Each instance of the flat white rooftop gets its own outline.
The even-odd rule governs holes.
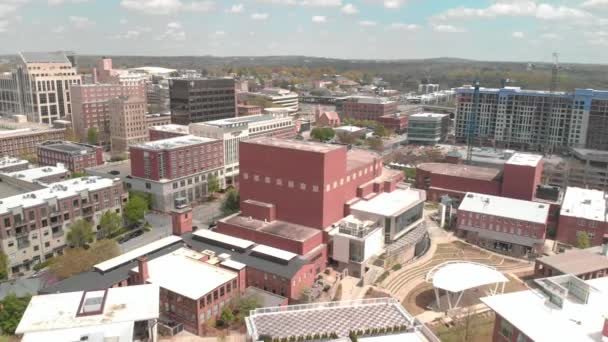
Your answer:
[[[35,338],[28,341],[60,341],[56,339],[42,339],[49,336],[42,333],[46,332],[52,333],[64,329],[87,328],[83,330],[89,332],[103,327],[109,334],[116,328],[115,324],[131,324],[135,321],[154,319],[159,318],[159,289],[157,285],[148,284],[142,285],[113,288],[108,289],[106,298],[102,306],[102,311],[98,314],[93,314],[77,316],[83,297],[84,291],[34,296],[31,300],[17,328],[16,333],[21,334],[38,333]]]
[[[560,215],[581,218],[589,220],[604,222],[608,220],[608,217],[606,213],[607,206],[607,202],[603,191],[573,187],[567,187],[560,213]]]
[[[116,257],[97,264],[93,267],[96,269],[103,272],[132,261],[140,257],[148,254],[183,240],[180,237],[172,235],[132,250],[126,253],[120,255]]]
[[[356,126],[341,126],[336,128],[333,130],[339,131],[356,132],[357,132],[363,129],[363,128]]]
[[[368,201],[362,200],[358,202],[351,207],[351,210],[367,212],[383,216],[393,216],[399,213],[409,207],[425,200],[421,192],[411,189],[398,189],[388,193],[382,193]]]
[[[206,138],[190,135],[185,135],[166,139],[153,141],[141,144],[134,146],[143,149],[158,150],[166,150],[189,146],[211,142],[217,139]]]
[[[28,164],[29,163],[28,161],[17,158],[6,156],[0,158],[0,168],[24,164]]]
[[[508,282],[508,280],[502,273],[491,267],[486,265],[469,262],[446,262],[436,266],[427,273],[427,281],[432,282],[434,288],[437,288],[455,293],[474,288],[486,285]]]
[[[200,260],[206,255],[187,248],[180,248],[171,253],[165,255],[154,259],[148,262],[148,267],[149,277],[147,281],[170,291],[195,300],[199,299],[223,284],[237,278],[236,273],[208,263]],[[131,271],[138,272],[138,267],[134,267]]]
[[[585,281],[591,288],[587,304],[575,299],[568,295],[564,302],[563,309],[549,301],[547,295],[539,290],[529,290],[481,298],[482,302],[508,321],[531,340],[538,342],[571,341],[584,342],[591,341],[598,342],[602,341],[602,331],[608,307],[608,278],[604,277]]]
[[[68,171],[61,163],[57,166],[47,166],[35,168],[19,171],[7,173],[8,176],[22,180],[28,182],[32,182],[41,178],[46,177],[60,175],[67,173]]]
[[[255,246],[252,250],[254,252],[266,255],[271,257],[278,258],[283,260],[288,261],[298,256],[294,253],[268,246],[259,244],[261,245],[259,245]]]
[[[509,159],[506,163],[506,164],[523,166],[530,166],[534,167],[537,166],[542,159],[543,157],[540,155],[520,153],[515,153]]]
[[[176,133],[181,133],[188,134],[189,132],[189,126],[184,125],[170,124],[166,124],[168,125],[154,126],[149,129],[160,131]]]
[[[419,120],[430,119],[434,120],[441,119],[447,116],[448,116],[448,114],[434,113],[417,113],[409,116],[410,119]]]
[[[468,192],[464,197],[458,209],[475,213],[495,216],[534,223],[546,224],[550,205],[541,203],[496,196]]]
[[[112,186],[114,181],[111,179],[94,176],[89,176],[53,183],[50,187],[26,193],[0,199],[0,214],[6,213],[13,209],[28,208],[44,204],[46,201],[56,199],[60,200],[80,194],[84,191],[94,191]]]
[[[212,240],[224,244],[240,248],[241,249],[246,249],[254,245],[252,241],[230,236],[225,234],[219,233],[206,229],[201,229],[194,232],[193,235],[198,236],[202,238]]]

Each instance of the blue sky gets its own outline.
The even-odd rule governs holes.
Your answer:
[[[301,0],[0,0],[0,53],[12,53],[23,50],[72,50],[82,54],[201,55],[237,56],[250,55],[306,55],[324,57],[380,59],[447,57],[471,58],[481,60],[550,61],[552,52],[558,51],[563,62],[608,63],[608,0]]]

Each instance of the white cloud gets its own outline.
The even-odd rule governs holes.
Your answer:
[[[75,27],[79,29],[82,29],[90,27],[96,24],[95,23],[95,22],[91,20],[87,17],[77,16],[69,16],[69,20],[71,24]]]
[[[451,25],[445,24],[434,24],[432,27],[435,32],[448,33],[457,33],[466,32],[466,30],[462,28]]]
[[[72,4],[83,3],[88,2],[88,0],[48,0],[48,4],[52,6],[61,5],[70,3]]]
[[[226,34],[226,32],[221,30],[219,30],[209,34],[209,38],[212,39],[219,39],[225,36]]]
[[[2,20],[0,20],[0,33],[6,32],[7,30],[8,25],[8,21]]]
[[[254,13],[252,14],[251,15],[251,19],[256,20],[263,21],[268,19],[269,18],[269,14],[265,13]]]
[[[186,35],[180,22],[171,22],[167,24],[167,28],[165,32],[156,38],[158,40],[169,40],[182,41],[186,39]]]
[[[52,29],[53,34],[54,33],[57,34],[61,34],[65,32],[65,27],[63,26],[58,26]]]
[[[502,16],[521,17],[533,17],[542,20],[566,20],[583,19],[592,17],[590,13],[579,9],[574,8],[543,3],[538,4],[534,1],[530,0],[500,0],[485,8],[469,8],[463,7],[450,9],[434,17],[435,20],[459,19],[484,18],[493,18]]]
[[[244,5],[242,4],[234,4],[226,11],[229,13],[242,13],[244,10]]]
[[[313,16],[312,18],[312,22],[317,23],[326,23],[327,21],[327,17],[323,16]]]
[[[360,26],[368,27],[372,27],[377,25],[378,24],[374,21],[366,20],[359,21],[359,23]]]
[[[581,7],[592,10],[608,10],[608,0],[586,0],[581,6]]]
[[[547,40],[558,40],[560,39],[559,35],[558,35],[554,33],[545,33],[540,35],[541,38]]]
[[[185,3],[180,0],[121,0],[121,6],[127,9],[144,13],[144,14],[157,15],[166,15],[175,13],[179,11],[208,12],[213,10],[215,6],[215,2],[210,0],[203,0],[193,1]]]
[[[525,34],[523,32],[519,31],[516,31],[512,33],[512,37],[515,38],[521,39],[525,37]]]
[[[408,30],[410,31],[417,30],[421,27],[418,25],[414,24],[396,23],[392,23],[389,27],[390,29],[397,30]]]
[[[10,0],[6,1],[4,0],[0,0],[0,19],[8,19],[8,17],[13,15],[17,11],[19,7],[26,3],[29,0]],[[2,26],[6,30],[7,24],[8,26],[8,21],[4,20],[6,21],[3,21]]]
[[[321,7],[334,7],[341,6],[342,4],[342,0],[302,0],[297,3],[304,6]]]
[[[193,1],[182,6],[181,10],[185,11],[196,12],[208,12],[212,11],[215,7],[215,1],[206,0],[204,1]]]
[[[136,30],[128,30],[128,31],[122,34],[119,34],[111,38],[117,39],[128,40],[134,40],[140,37],[141,33],[140,31]]]
[[[384,0],[384,7],[388,9],[397,9],[401,7],[401,6],[404,2],[404,0]]]
[[[128,20],[124,18],[120,19],[119,23],[123,25],[127,24],[128,22]]]
[[[348,15],[353,15],[358,13],[359,12],[357,8],[352,4],[346,4],[341,8],[341,12]]]
[[[257,2],[270,4],[289,5],[297,5],[315,7],[335,7],[342,6],[342,0],[257,0]]]

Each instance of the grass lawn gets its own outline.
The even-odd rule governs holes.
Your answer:
[[[466,320],[461,320],[454,326],[449,327],[441,326],[434,330],[437,336],[443,342],[481,342],[492,341],[492,336],[495,317],[492,315],[478,315],[469,317],[468,331],[467,333]]]

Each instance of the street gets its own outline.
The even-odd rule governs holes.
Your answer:
[[[147,212],[144,219],[151,225],[151,230],[140,236],[131,239],[121,244],[121,252],[124,253],[158,240],[172,234],[171,220],[171,216],[168,214],[152,212]],[[218,219],[221,215],[220,206],[221,208],[222,198],[210,202],[206,202],[193,208],[193,225],[201,229],[207,229],[209,225],[214,219]]]

